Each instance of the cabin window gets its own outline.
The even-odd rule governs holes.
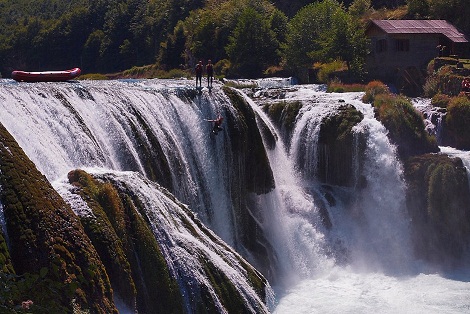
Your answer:
[[[387,50],[387,40],[385,39],[381,39],[376,41],[376,52],[381,53],[379,52],[383,52]]]
[[[402,51],[404,52],[409,51],[409,39],[398,39],[395,41],[396,47],[396,51]]]

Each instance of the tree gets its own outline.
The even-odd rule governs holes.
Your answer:
[[[354,0],[351,4],[348,9],[348,12],[353,16],[359,18],[361,17],[372,9],[372,7],[371,0]]]
[[[278,63],[282,60],[280,60],[282,54],[283,54],[282,50],[285,49],[286,38],[287,32],[288,19],[286,15],[282,12],[281,11],[276,9],[272,14],[269,21],[271,30],[274,32],[276,40],[277,40],[279,47],[278,55],[279,57],[277,64]]]
[[[322,48],[310,54],[316,59],[324,62],[328,62],[339,59],[345,62],[349,72],[358,75],[363,75],[362,71],[366,53],[367,53],[368,41],[364,33],[362,26],[358,21],[353,19],[344,10],[340,9],[332,15],[331,22],[331,27],[319,34],[318,44]]]
[[[429,14],[429,6],[428,1],[424,0],[407,0],[408,10],[407,14],[411,17],[414,18],[426,18]]]
[[[364,59],[367,49],[367,41],[361,25],[358,21],[351,18],[342,5],[335,0],[324,0],[321,2],[314,3],[305,7],[289,22],[287,39],[286,60],[289,67],[293,69],[310,68],[316,61],[327,62],[338,59],[346,62],[349,70],[355,70],[359,73],[363,65]]]
[[[278,45],[274,32],[270,29],[268,21],[259,13],[251,7],[247,7],[242,13],[236,27],[229,38],[229,43],[226,47],[226,52],[230,59],[232,66],[231,70],[233,74],[246,77],[253,78],[261,76],[264,69],[276,59],[276,52]]]

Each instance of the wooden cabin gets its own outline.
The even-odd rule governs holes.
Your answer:
[[[367,26],[366,33],[371,42],[370,51],[366,59],[366,68],[371,78],[392,82],[399,80],[420,80],[429,62],[434,58],[440,56],[461,56],[467,53],[469,41],[466,35],[461,32],[451,24],[444,20],[371,20]],[[423,82],[407,82],[418,86]]]

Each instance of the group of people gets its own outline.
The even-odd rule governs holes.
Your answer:
[[[199,88],[202,88],[202,79],[203,71],[204,67],[202,61],[199,61],[196,66],[195,68],[196,76],[196,88],[198,88],[198,81],[199,83]],[[207,64],[205,68],[207,76],[207,78],[208,88],[212,88],[213,76],[213,65],[210,59],[209,59]]]

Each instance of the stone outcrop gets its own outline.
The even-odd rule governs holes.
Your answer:
[[[62,313],[71,311],[71,307],[87,309],[94,313],[116,313],[111,286],[105,269],[95,249],[86,234],[78,218],[31,161],[4,127],[0,124],[0,199],[5,217],[8,241],[8,254],[5,249],[5,245],[1,245],[2,258],[0,268],[22,276],[8,282],[19,289],[16,295],[10,296],[12,305],[20,303],[27,298],[33,300],[32,311],[46,309],[50,312]]]
[[[363,119],[363,114],[358,111],[351,105],[347,105],[340,106],[336,113],[323,119],[320,130],[318,142],[318,166],[317,177],[321,182],[332,185],[347,186],[353,186],[357,180],[354,175],[355,167],[363,168],[359,165],[355,165],[354,160],[360,161],[364,159],[360,157],[365,148],[365,138],[359,135],[355,135],[351,129]]]
[[[236,170],[237,176],[231,179],[232,201],[235,211],[235,219],[242,246],[254,256],[258,264],[254,265],[265,274],[272,273],[273,269],[267,269],[276,267],[276,257],[272,255],[274,251],[266,239],[261,227],[258,222],[261,218],[261,213],[257,213],[252,210],[257,205],[251,204],[250,193],[259,194],[267,193],[274,188],[274,176],[265,149],[260,131],[262,132],[269,145],[275,145],[276,140],[267,127],[258,128],[254,111],[240,94],[232,88],[224,87],[224,91],[237,111],[238,117],[227,116],[227,124],[229,128],[232,149],[234,158],[232,167]]]
[[[69,173],[69,182],[76,187],[75,192],[81,196],[92,210],[93,215],[85,215],[80,217],[85,230],[98,252],[108,273],[113,287],[125,304],[130,308],[142,313],[158,313],[162,312],[175,313],[182,313],[182,302],[176,281],[171,278],[164,258],[159,246],[152,232],[135,207],[127,194],[118,192],[111,183],[104,183],[96,180],[84,171],[76,170]]]
[[[459,158],[450,158],[446,155],[429,154],[425,155],[412,157],[405,162],[405,176],[408,187],[407,192],[407,206],[411,219],[413,241],[416,253],[421,258],[441,264],[448,263],[461,257],[469,247],[470,241],[470,193],[466,170]]]

